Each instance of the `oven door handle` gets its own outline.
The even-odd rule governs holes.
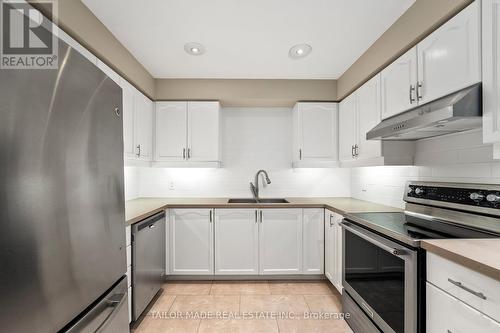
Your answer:
[[[404,249],[392,247],[374,238],[373,238],[366,234],[353,228],[350,224],[343,221],[341,224],[343,228],[367,241],[384,250],[396,256],[403,256],[409,253],[408,252],[408,251]]]

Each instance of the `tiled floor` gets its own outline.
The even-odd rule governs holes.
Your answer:
[[[233,282],[169,282],[164,285],[163,292],[150,309],[148,313],[133,331],[135,333],[165,333],[169,332],[184,333],[198,332],[251,333],[310,333],[344,333],[351,332],[346,323],[337,317],[341,311],[340,294],[326,282],[278,282],[268,281],[250,282]]]

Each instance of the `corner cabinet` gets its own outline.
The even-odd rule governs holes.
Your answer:
[[[169,263],[170,271],[170,275],[210,275],[214,273],[213,237],[214,209],[171,209],[169,221],[169,254],[170,258]]]
[[[482,0],[482,51],[483,99],[483,141],[486,143],[500,143],[500,0]]]
[[[155,165],[162,166],[185,167],[193,166],[204,167],[211,167],[218,166],[219,162],[219,152],[220,140],[219,135],[220,107],[219,102],[192,102],[178,101],[176,102],[157,102],[155,116]]]
[[[341,223],[343,219],[343,216],[328,210],[325,210],[325,222],[324,226],[325,230],[325,276],[340,293],[342,293],[342,253],[343,249],[342,244],[342,232]]]
[[[338,103],[326,103],[298,102],[293,109],[293,167],[330,167],[338,165]]]
[[[310,208],[308,209],[303,209],[303,256],[302,254],[303,268],[302,270],[303,274],[324,274],[324,212],[325,210],[321,208]]]

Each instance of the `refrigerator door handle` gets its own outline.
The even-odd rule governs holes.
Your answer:
[[[87,313],[75,324],[65,332],[68,333],[79,333],[83,332],[88,333],[100,333],[109,332],[108,326],[112,324],[114,320],[128,299],[126,280],[125,278],[117,288],[105,297]]]

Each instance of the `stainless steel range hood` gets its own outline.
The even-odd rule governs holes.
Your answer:
[[[482,106],[481,85],[480,83],[441,98],[435,101],[420,106],[388,119],[384,120],[365,135],[368,140],[407,140],[411,141],[426,138],[438,136],[478,128],[482,126]]]

